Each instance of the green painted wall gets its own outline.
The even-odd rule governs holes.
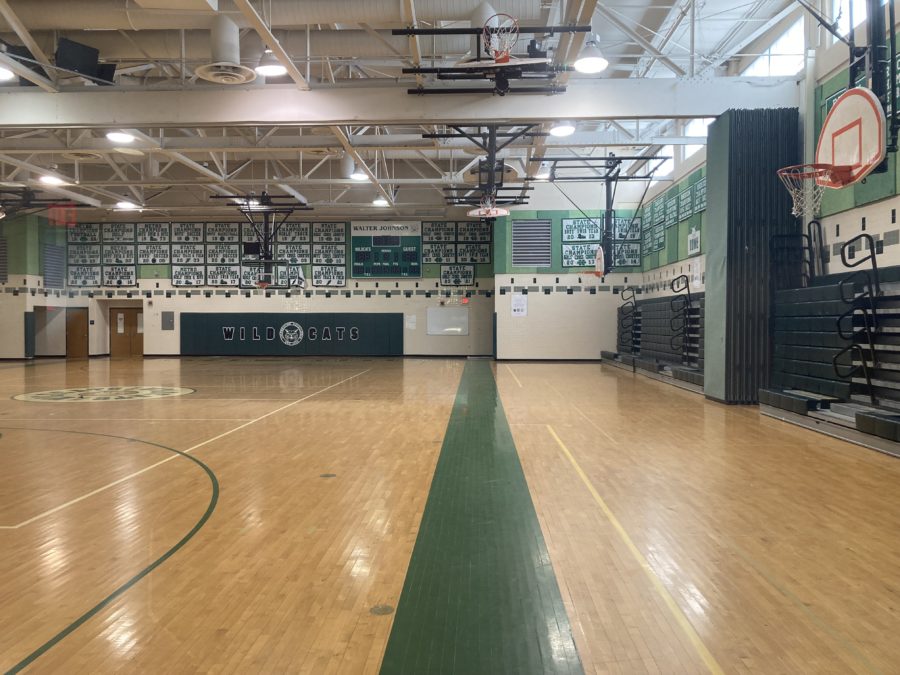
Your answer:
[[[494,230],[494,274],[574,274],[593,271],[594,267],[563,267],[562,250],[562,219],[583,219],[585,214],[591,218],[603,218],[604,211],[595,209],[582,212],[577,210],[559,210],[515,211],[509,216],[496,219]],[[551,220],[552,262],[551,267],[512,267],[511,222],[514,220]],[[635,214],[633,209],[615,209],[615,216],[629,218]],[[616,272],[640,272],[640,267],[616,268]]]
[[[2,228],[3,236],[7,239],[8,251],[8,269],[10,275],[40,275],[40,249],[41,231],[48,226],[45,218],[33,215],[26,215],[7,219],[3,221]]]
[[[704,234],[704,227],[706,220],[706,211],[704,210],[678,221],[676,225],[666,228],[665,233],[665,243],[662,249],[655,251],[647,251],[649,247],[645,245],[642,270],[649,271],[699,255],[705,251]],[[666,191],[644,206],[641,211],[643,226],[646,230],[648,226],[652,228],[651,205],[660,199],[667,200],[678,197],[681,192],[692,187],[706,176],[706,167],[702,166],[673,185]],[[700,251],[692,255],[688,255],[688,238],[691,231],[696,229],[700,230]],[[707,187],[707,200],[709,195]]]

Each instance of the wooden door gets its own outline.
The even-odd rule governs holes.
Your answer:
[[[87,308],[66,308],[66,357],[72,359],[80,359],[87,358],[89,354],[89,347],[88,328],[89,324]]]
[[[109,313],[110,347],[110,357],[135,357],[143,355],[143,317],[141,308],[110,308]]]

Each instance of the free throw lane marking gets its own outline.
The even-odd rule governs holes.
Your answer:
[[[15,525],[0,525],[0,530],[18,529],[84,500],[149,471],[176,458],[179,455],[173,455],[165,459],[107,484],[88,493],[30,518]],[[187,454],[269,417],[285,410],[308,399],[325,392],[346,382],[361,376],[371,371],[370,368],[285,405],[220,434],[194,445],[183,452]],[[65,433],[64,430],[47,430],[56,432]]]
[[[641,552],[637,548],[626,531],[595,488],[590,480],[551,425],[546,425],[547,430],[554,439],[620,538],[635,560],[647,575],[658,594],[664,602],[675,620],[709,671],[715,675],[724,675],[724,671],[698,635],[690,622]]]
[[[524,388],[521,382],[512,369],[510,365],[506,364],[506,367],[520,388]]]

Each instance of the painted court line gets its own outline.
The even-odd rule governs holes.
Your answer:
[[[693,647],[698,656],[713,675],[724,675],[724,671],[698,635],[692,625],[646,559],[633,542],[627,532],[602,498],[573,456],[551,425],[546,425],[547,430],[554,439],[620,538],[635,560],[647,575],[657,593],[661,598]]]
[[[96,489],[86,494],[46,511],[18,524],[9,526],[0,526],[0,530],[11,530],[18,529],[37,521],[113,487],[149,471],[178,457],[178,455],[173,455],[165,459]],[[242,424],[230,430],[208,439],[193,446],[183,452],[186,454],[243,429],[253,424],[285,410],[297,404],[349,381],[370,372],[370,368],[276,409]]]
[[[524,388],[521,382],[512,369],[510,365],[506,364],[506,367],[520,388]]]

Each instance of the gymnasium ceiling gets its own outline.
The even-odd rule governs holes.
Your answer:
[[[30,78],[35,86],[21,86],[17,80],[0,84],[0,188],[23,186],[97,210],[90,217],[105,217],[113,204],[124,199],[146,207],[145,217],[182,217],[226,208],[210,195],[252,191],[301,196],[322,215],[370,212],[376,191],[390,200],[385,216],[439,216],[445,213],[444,188],[464,184],[482,153],[467,139],[422,137],[448,131],[452,124],[472,125],[497,120],[513,131],[535,123],[534,131],[546,131],[553,119],[577,120],[577,132],[570,137],[535,136],[516,140],[502,155],[519,180],[533,176],[544,156],[651,155],[667,144],[703,143],[703,139],[685,137],[677,121],[716,115],[727,108],[790,103],[796,89],[791,82],[761,82],[730,76],[739,61],[748,59],[801,14],[791,0],[568,0],[493,0],[493,9],[517,16],[522,25],[591,25],[609,67],[600,75],[560,72],[553,83],[568,89],[557,95],[408,95],[407,89],[434,83],[433,76],[404,75],[400,70],[412,64],[452,66],[470,50],[469,36],[409,37],[391,35],[392,27],[467,27],[479,0],[0,0],[0,39],[11,45],[25,45],[46,68],[44,77],[25,70],[21,61],[0,52],[0,65]],[[212,84],[197,76],[212,59],[210,28],[217,13],[229,16],[240,28],[240,61],[249,71],[259,62],[266,40],[293,67],[292,74],[235,85]],[[117,64],[114,82],[109,87],[52,66],[60,37],[97,48],[102,62]],[[572,64],[583,44],[584,34],[562,34],[543,40],[556,64]],[[345,157],[366,165],[367,181],[347,178]],[[137,139],[126,147],[105,138],[109,130],[126,130]],[[38,179],[50,173],[66,183],[50,188]]]

